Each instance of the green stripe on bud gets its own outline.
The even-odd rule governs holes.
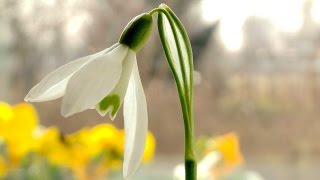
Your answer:
[[[121,35],[120,40],[119,38],[119,43],[127,45],[129,48],[137,52],[145,43],[149,37],[151,33],[152,29],[153,19],[152,21],[152,16],[149,14],[145,13],[137,16],[128,23]]]
[[[112,108],[112,109],[111,113],[112,117],[116,117],[115,116],[118,111],[120,107],[120,97],[117,95],[110,95],[106,96],[101,102],[100,100],[99,107],[100,111],[106,111],[110,108]]]

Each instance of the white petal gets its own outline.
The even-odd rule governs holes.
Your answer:
[[[111,50],[115,48],[117,46],[119,46],[119,44],[115,44],[115,45],[109,48],[99,52],[95,54],[80,58],[62,66],[54,71],[48,75],[41,81],[35,86],[31,89],[25,98],[25,101],[35,102],[46,101],[56,99],[62,97],[64,94],[66,86],[70,78],[75,72],[95,58],[100,55],[106,53]]]
[[[123,62],[123,69],[119,81],[113,90],[98,104],[97,103],[96,109],[98,113],[102,116],[104,116],[109,113],[110,120],[111,118],[113,121],[124,99],[128,87],[129,81],[132,71],[133,65],[136,60],[136,54],[133,50],[129,49],[126,57]]]
[[[124,104],[124,115],[125,137],[125,148],[123,170],[123,174],[126,179],[131,177],[137,169],[141,161],[145,146],[148,125],[148,121],[147,108],[145,96],[142,86],[140,78],[136,60],[133,66],[132,74],[129,83],[128,89],[125,97]]]
[[[70,79],[66,89],[65,95],[63,99],[62,106],[62,115],[66,117],[78,112],[88,109],[94,106],[102,100],[106,95],[110,93],[117,83],[121,75],[122,69],[122,63],[128,51],[128,46],[120,45],[108,53],[100,56],[88,63],[82,68],[77,71]]]

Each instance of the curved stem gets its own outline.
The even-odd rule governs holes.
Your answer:
[[[194,149],[194,136],[193,113],[193,84],[192,86],[193,79],[192,74],[193,68],[191,47],[184,29],[182,25],[177,22],[175,26],[173,19],[178,22],[177,17],[173,14],[161,8],[157,8],[150,11],[149,14],[152,15],[156,13],[161,13],[166,16],[172,29],[173,36],[176,42],[176,46],[178,53],[180,65],[182,67],[181,71],[182,75],[182,84],[180,81],[176,70],[173,62],[173,58],[169,50],[167,42],[164,36],[164,30],[162,26],[158,26],[160,36],[165,53],[167,57],[170,68],[174,76],[176,83],[178,91],[182,112],[184,121],[185,137],[185,175],[186,180],[196,180],[197,176],[197,166],[196,157]],[[188,50],[189,63],[191,68],[190,77],[190,87],[187,83],[187,78],[185,70],[185,65],[183,59],[180,42],[178,38],[177,27],[182,32],[182,36],[183,40],[186,44]],[[159,16],[158,22],[162,21],[162,16]]]

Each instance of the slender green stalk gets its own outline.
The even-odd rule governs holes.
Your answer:
[[[186,33],[182,25],[174,13],[161,8],[156,8],[149,12],[150,16],[156,13],[161,13],[166,16],[171,27],[176,44],[180,65],[181,66],[182,80],[183,82],[180,81],[179,77],[173,62],[173,58],[169,49],[168,43],[165,39],[164,33],[164,29],[158,25],[159,31],[160,36],[169,65],[175,79],[178,91],[182,111],[184,123],[185,149],[185,180],[197,180],[197,164],[196,157],[194,149],[194,136],[193,113],[193,67],[191,47]],[[181,46],[180,42],[178,38],[178,34],[176,27],[182,32],[181,36],[188,49],[187,50],[189,60],[190,70],[190,84],[188,85],[187,81],[187,77],[185,69],[186,68],[184,62],[182,54]],[[158,23],[163,21],[161,14],[158,17]]]

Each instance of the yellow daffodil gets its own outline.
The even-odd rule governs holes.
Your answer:
[[[1,156],[0,157],[0,177],[2,177],[6,174],[7,170],[7,165],[6,164],[8,163],[6,163],[4,158]]]
[[[243,162],[243,158],[240,149],[238,137],[235,133],[229,133],[222,136],[213,139],[209,146],[207,150],[207,152],[214,151],[218,152],[222,157],[221,158],[219,166],[217,168],[221,173],[225,172],[230,171],[234,168],[242,164]]]
[[[44,131],[39,135],[38,134],[37,141],[37,145],[36,152],[46,157],[50,163],[51,162],[53,164],[68,167],[70,163],[70,159],[71,159],[69,151],[65,144],[61,141],[62,137],[58,129],[54,128],[50,128],[42,130]]]
[[[91,176],[98,177],[104,177],[109,170],[114,170],[119,169],[123,157],[125,135],[124,130],[120,130],[110,124],[104,124],[98,125],[92,128],[85,128],[69,135],[62,135],[56,127],[46,128],[38,126],[38,120],[37,115],[32,105],[26,103],[22,103],[15,106],[10,106],[9,104],[0,102],[0,137],[5,146],[9,156],[8,161],[0,155],[0,176],[4,175],[9,168],[16,167],[19,163],[28,153],[32,152],[45,158],[53,165],[71,169],[77,179],[90,179]],[[150,161],[154,155],[155,143],[155,139],[149,131],[147,134],[145,150],[143,156],[143,162]],[[91,167],[93,162],[95,167]],[[99,160],[98,157],[104,157]]]
[[[113,126],[109,124],[103,124],[96,126],[89,131],[88,135],[85,139],[86,144],[89,148],[90,146],[92,150],[95,150],[94,155],[98,155],[97,154],[105,149],[115,149],[116,145],[117,145],[118,133],[118,129],[117,129]]]
[[[143,162],[146,163],[150,161],[153,157],[155,152],[156,142],[154,137],[152,133],[150,132],[148,132],[147,137],[146,144],[143,156]]]
[[[0,123],[3,124],[12,120],[14,115],[13,109],[9,104],[2,102],[0,102]]]
[[[0,135],[5,142],[7,147],[8,154],[11,161],[10,161],[13,165],[17,165],[24,156],[30,152],[35,148],[35,140],[33,134],[34,130],[37,126],[38,120],[36,112],[32,105],[25,103],[18,104],[12,107],[4,102],[0,102]]]

